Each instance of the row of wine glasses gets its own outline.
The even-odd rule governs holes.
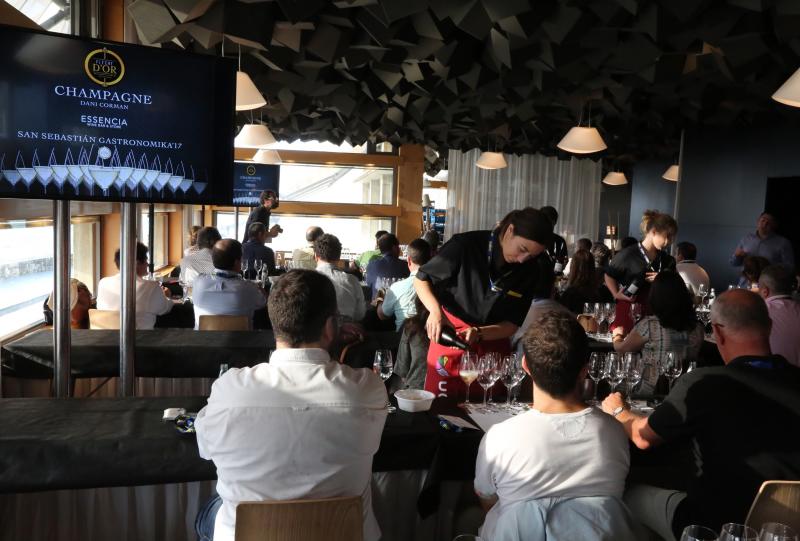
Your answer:
[[[719,535],[711,529],[697,525],[690,525],[683,529],[680,541],[798,541],[798,534],[792,527],[783,524],[773,522],[763,524],[759,533],[753,528],[741,524],[731,523],[724,524]]]
[[[493,387],[498,380],[502,381],[507,390],[506,407],[511,407],[511,396],[514,390],[522,381],[526,375],[520,358],[515,354],[508,355],[501,358],[497,352],[488,352],[480,356],[472,352],[465,352],[462,356],[459,366],[459,375],[467,386],[465,406],[468,410],[470,406],[469,395],[469,390],[472,383],[477,380],[479,384],[484,390],[483,408],[489,409],[488,398],[489,389]]]
[[[625,381],[626,384],[626,396],[630,396],[635,388],[642,380],[644,369],[644,364],[640,354],[631,352],[621,354],[614,352],[606,354],[599,352],[594,352],[590,355],[589,370],[589,376],[594,383],[594,390],[593,403],[597,403],[597,393],[599,382],[603,380],[607,380],[613,392],[615,388]]]
[[[375,286],[377,290],[385,290],[389,288],[393,284],[403,279],[404,278],[384,277],[379,277],[376,281]]]
[[[258,258],[252,260],[252,269],[255,270],[257,280],[260,280],[261,278],[262,269],[265,269],[263,260]],[[246,278],[249,270],[251,269],[251,261],[247,259],[243,259],[241,266],[242,275]]]

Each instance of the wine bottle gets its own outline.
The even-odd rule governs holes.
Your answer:
[[[469,347],[467,343],[462,340],[451,326],[447,325],[442,325],[440,336],[438,342],[441,345],[461,349],[466,351]]]
[[[638,291],[642,286],[645,282],[644,275],[639,275],[623,290],[623,294],[628,297],[634,297]]]

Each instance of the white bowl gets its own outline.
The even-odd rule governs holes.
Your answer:
[[[415,389],[405,389],[396,392],[394,395],[397,401],[398,406],[401,410],[409,412],[420,412],[429,410],[436,395],[428,391]]]

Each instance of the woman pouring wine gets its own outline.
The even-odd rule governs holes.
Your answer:
[[[443,333],[447,338],[450,328],[454,328],[459,337],[480,355],[484,352],[494,351],[504,355],[510,352],[510,338],[524,319],[530,306],[540,270],[536,260],[551,240],[553,225],[544,214],[533,208],[511,211],[493,231],[475,231],[454,235],[434,258],[420,268],[414,280],[414,286],[420,300],[429,312],[425,327],[430,341],[427,357],[425,388],[438,396],[463,397],[465,387],[458,374],[458,366],[463,351],[440,343],[453,341],[440,340]]]

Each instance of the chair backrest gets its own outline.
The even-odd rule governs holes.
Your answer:
[[[248,316],[234,315],[201,315],[199,318],[199,330],[222,331],[250,330],[250,319]]]
[[[120,311],[89,309],[88,313],[89,317],[89,329],[111,329],[116,330],[120,329]]]
[[[363,541],[363,522],[361,496],[311,500],[248,502],[239,503],[236,509],[235,541]]]
[[[746,524],[759,531],[763,523],[778,522],[790,526],[796,531],[800,531],[800,481],[787,481],[771,480],[763,483],[758,492],[751,507],[746,520]]]
[[[598,332],[598,323],[593,315],[585,314],[581,314],[576,317],[578,321],[587,333],[594,333]]]

